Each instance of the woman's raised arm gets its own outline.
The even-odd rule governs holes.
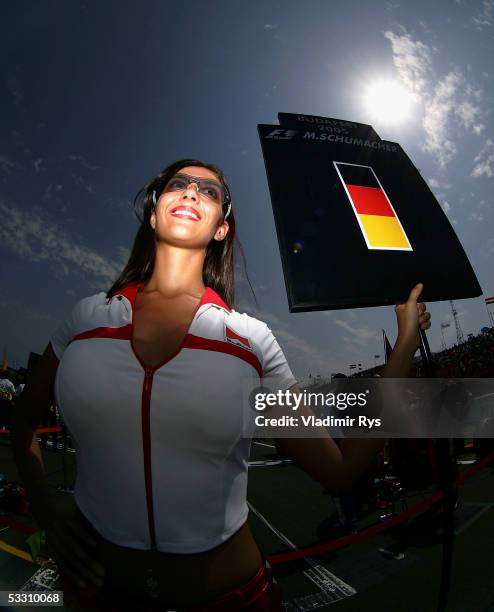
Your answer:
[[[384,444],[384,439],[350,438],[343,440],[339,446],[328,436],[313,438],[276,438],[275,443],[279,451],[288,456],[311,477],[333,490],[340,491],[347,491],[351,489],[354,482],[366,469]],[[392,378],[404,378],[409,376],[413,357],[419,345],[419,327],[424,330],[430,327],[430,316],[424,303],[417,304],[417,300],[423,288],[423,284],[418,284],[412,290],[407,301],[395,306],[398,325],[398,336],[392,352],[384,370],[382,376]],[[297,385],[289,389],[297,395],[302,392]]]

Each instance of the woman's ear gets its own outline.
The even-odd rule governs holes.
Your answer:
[[[156,190],[153,190],[152,195],[152,203],[153,203],[150,220],[152,229],[155,230],[156,222],[156,209],[157,203],[156,194]]]
[[[214,237],[215,240],[220,241],[224,240],[229,230],[229,226],[228,222],[224,221],[223,221],[216,231]]]

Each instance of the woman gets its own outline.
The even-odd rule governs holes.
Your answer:
[[[40,364],[23,394],[14,440],[17,463],[32,500],[34,514],[47,532],[50,552],[58,564],[69,609],[125,609],[131,602],[140,609],[156,609],[281,611],[281,597],[247,523],[246,485],[249,442],[240,435],[243,381],[257,387],[260,376],[274,387],[298,392],[293,375],[275,338],[264,323],[233,310],[235,220],[228,188],[220,168],[187,158],[170,165],[144,187],[143,216],[127,266],[109,291],[81,300],[51,339]],[[50,499],[39,462],[28,453],[28,442],[45,406],[51,401],[54,387],[56,399],[77,446],[76,508],[63,509]],[[383,443],[375,440],[347,440],[339,448],[328,438],[276,440],[280,450],[294,459],[311,476],[331,488],[343,488],[361,473]],[[422,287],[417,284],[406,303],[395,306],[399,335],[384,376],[405,377],[418,344],[418,325],[427,330],[431,321],[424,304],[416,304]]]

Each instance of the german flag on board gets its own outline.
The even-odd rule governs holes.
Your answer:
[[[333,161],[335,167],[351,203],[364,238],[369,249],[413,251],[403,227],[390,201],[372,168],[368,166]]]

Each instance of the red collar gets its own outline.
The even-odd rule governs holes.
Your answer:
[[[206,287],[199,304],[197,308],[197,312],[203,305],[210,304],[224,309],[228,312],[232,312],[230,308],[212,288]],[[133,306],[134,305],[136,296],[139,290],[143,288],[145,284],[144,282],[134,282],[128,284],[111,296],[114,297],[120,295],[127,298]]]

